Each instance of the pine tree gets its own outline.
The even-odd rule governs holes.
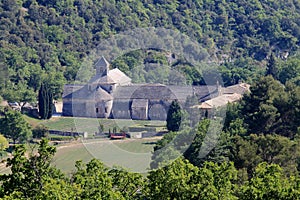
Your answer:
[[[167,125],[167,129],[170,131],[178,131],[180,127],[182,116],[182,112],[179,104],[178,101],[175,100],[174,102],[173,100],[169,108],[167,115],[167,120],[166,118]]]

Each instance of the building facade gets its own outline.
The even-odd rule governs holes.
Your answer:
[[[223,88],[217,85],[213,86],[182,86],[155,84],[133,84],[130,78],[117,68],[110,70],[110,65],[103,56],[95,65],[96,70],[96,74],[86,85],[65,85],[63,95],[63,115],[68,116],[102,118],[124,119],[147,120],[164,120],[166,119],[169,106],[173,100],[176,100],[183,105],[188,96],[196,96],[200,103],[219,96],[221,91],[226,91],[230,94],[230,88]]]

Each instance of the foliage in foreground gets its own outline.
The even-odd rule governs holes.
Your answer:
[[[128,172],[122,169],[116,168],[110,169],[106,167],[98,160],[94,159],[85,165],[78,161],[76,164],[76,170],[72,176],[68,177],[51,165],[51,161],[56,151],[55,147],[48,145],[48,141],[44,139],[40,143],[37,152],[32,152],[28,157],[26,154],[26,149],[24,145],[16,146],[13,156],[13,158],[7,160],[7,166],[11,168],[12,174],[5,174],[0,176],[1,185],[0,190],[0,197],[8,199],[75,199],[79,197],[81,199],[130,199],[136,196],[138,190],[142,185],[142,175]]]
[[[10,139],[15,143],[22,143],[30,138],[32,134],[30,125],[29,125],[23,117],[21,113],[17,111],[10,110],[5,112],[4,113],[4,117],[0,119],[0,131],[6,138]]]
[[[57,169],[51,165],[51,160],[55,152],[55,147],[48,145],[47,140],[42,140],[39,145],[38,152],[32,153],[26,157],[26,148],[22,145],[16,146],[13,158],[7,160],[7,165],[11,168],[12,174],[0,175],[0,197],[6,199],[119,199],[209,199],[287,199],[298,199],[300,194],[300,181],[299,177],[292,176],[286,177],[279,165],[274,164],[260,163],[256,168],[253,177],[242,183],[239,180],[239,175],[232,162],[225,162],[221,164],[206,161],[202,167],[196,167],[187,160],[179,158],[170,164],[156,170],[151,171],[145,179],[141,174],[129,172],[121,168],[106,168],[103,163],[95,159],[84,165],[81,161],[76,162],[76,171],[69,177],[63,174]]]

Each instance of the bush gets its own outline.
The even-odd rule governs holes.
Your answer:
[[[75,139],[75,138],[71,136],[67,136],[53,135],[49,135],[49,140],[52,141],[69,141]]]
[[[34,130],[33,128],[32,135],[33,133],[33,138],[38,138],[47,137],[49,134],[48,128],[44,125],[38,125]]]

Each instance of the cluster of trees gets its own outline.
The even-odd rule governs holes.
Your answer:
[[[239,181],[247,181],[255,175],[255,170],[261,163],[276,164],[280,166],[283,174],[287,176],[298,176],[300,168],[300,143],[299,130],[300,124],[299,117],[300,87],[289,81],[284,85],[269,75],[261,78],[251,86],[251,93],[245,95],[242,102],[228,105],[224,122],[219,119],[203,119],[194,127],[189,127],[190,123],[182,122],[183,126],[179,131],[172,131],[165,135],[155,146],[151,166],[154,169],[160,166],[164,166],[182,155],[192,164],[201,168],[208,161],[220,164],[224,162],[233,162],[235,167],[238,171]]]
[[[7,139],[11,139],[15,145],[17,143],[22,143],[28,140],[32,135],[31,127],[26,120],[25,120],[20,112],[11,110],[8,110],[3,113],[3,117],[0,118],[0,133],[2,133]]]
[[[163,27],[179,31],[187,35],[204,46],[213,60],[226,63],[221,66],[223,75],[226,79],[226,84],[232,84],[251,77],[259,71],[263,63],[272,50],[277,55],[285,58],[286,52],[292,55],[298,50],[300,33],[299,24],[299,3],[295,1],[253,1],[249,2],[234,0],[219,1],[197,0],[177,1],[163,0],[155,1],[151,0],[137,2],[133,1],[93,0],[86,1],[80,0],[46,1],[41,0],[2,0],[0,4],[1,21],[0,26],[1,39],[0,46],[1,96],[10,101],[25,102],[35,101],[41,83],[47,81],[53,90],[53,98],[59,98],[63,89],[62,85],[75,79],[80,64],[89,52],[97,46],[99,41],[122,31],[129,30],[139,27]],[[187,74],[190,83],[199,83],[199,74],[190,66],[181,62],[178,67]],[[130,73],[131,68],[135,64],[135,60],[126,58],[117,62],[123,70]],[[149,58],[163,64],[165,60],[162,55],[153,55]],[[282,77],[283,81],[289,76],[295,76],[287,70]],[[143,73],[143,69],[139,69],[139,73]]]
[[[199,65],[197,69],[187,61],[179,55],[171,54],[165,50],[161,49],[139,49],[122,55],[115,59],[112,63],[113,68],[118,68],[132,78],[133,83],[159,83],[169,85],[180,85],[203,84],[203,82],[200,67]],[[173,61],[168,61],[168,57],[172,57]]]
[[[279,165],[273,164],[261,163],[256,167],[252,177],[242,183],[239,179],[239,174],[232,162],[225,162],[221,164],[210,162],[205,162],[201,168],[197,167],[191,164],[188,160],[181,158],[176,159],[172,164],[152,171],[145,178],[140,174],[129,172],[121,168],[107,168],[98,160],[94,159],[85,165],[80,161],[76,162],[76,169],[71,176],[67,176],[51,165],[51,160],[55,152],[55,147],[47,145],[47,140],[42,140],[39,145],[37,152],[33,152],[28,155],[25,154],[26,150],[25,146],[16,146],[13,157],[7,160],[7,165],[11,167],[12,173],[0,175],[0,197],[7,199],[60,199],[64,198],[69,199],[177,199],[250,199],[298,199],[300,192],[299,181],[299,177],[292,176],[286,177]]]
[[[241,110],[240,115],[242,115],[245,123],[247,124],[248,133],[256,133],[267,134],[274,133],[288,137],[292,139],[298,134],[298,127],[300,123],[299,116],[300,88],[294,84],[289,82],[284,85],[277,81],[272,78],[272,76],[268,76],[262,78],[256,83],[251,86],[251,93],[245,96],[242,104],[243,108]]]
[[[39,125],[33,128],[26,120],[22,114],[18,111],[15,111],[11,109],[6,109],[6,108],[1,112],[0,123],[0,152],[3,151],[8,148],[8,142],[12,142],[14,144],[21,144],[29,142],[32,138],[36,138],[41,139],[39,138],[47,137],[48,133],[48,129],[47,127],[43,125]]]

